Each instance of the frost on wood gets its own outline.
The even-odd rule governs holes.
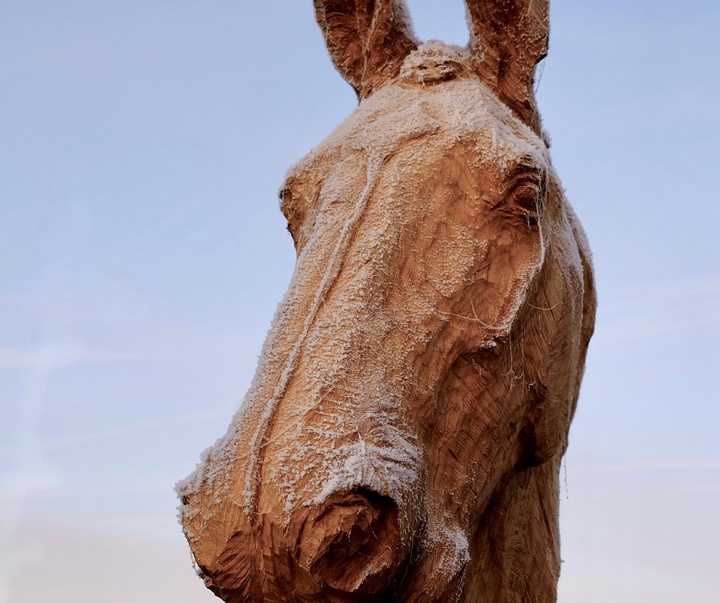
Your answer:
[[[180,518],[205,584],[226,601],[518,601],[554,601],[559,570],[558,473],[578,395],[586,348],[593,329],[595,302],[588,245],[553,168],[537,114],[528,114],[524,84],[533,73],[513,72],[517,82],[490,77],[475,37],[468,48],[416,43],[408,24],[382,23],[406,14],[401,2],[328,3],[317,1],[318,18],[337,67],[359,92],[361,103],[351,116],[289,172],[280,194],[298,255],[295,273],[268,335],[253,383],[225,436],[206,452],[194,473],[178,485]],[[512,31],[547,26],[547,19],[528,19],[521,2],[499,2],[486,10],[469,2],[469,15],[513,21]],[[512,46],[531,70],[544,33],[531,31]],[[360,48],[367,58],[392,52],[392,62],[358,61],[347,49]],[[393,34],[374,43],[367,23]],[[360,36],[359,46],[347,46],[352,35]],[[530,16],[548,4],[535,1]],[[518,103],[507,100],[516,90]]]

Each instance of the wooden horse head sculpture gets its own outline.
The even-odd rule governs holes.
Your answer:
[[[179,485],[182,523],[204,583],[226,602],[541,602],[555,601],[560,566],[558,525],[559,473],[594,322],[595,300],[588,246],[552,166],[533,95],[534,70],[548,49],[548,0],[467,0],[472,39],[466,48],[415,41],[402,0],[315,0],[316,14],[335,65],[360,96],[355,112],[290,172],[280,195],[297,251],[296,271],[266,342],[252,386],[225,436],[206,452],[195,473]]]

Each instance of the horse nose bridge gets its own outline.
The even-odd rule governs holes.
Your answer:
[[[322,392],[322,384],[304,385],[299,381],[290,387],[280,413],[268,438],[262,471],[258,481],[258,509],[287,522],[294,516],[312,508],[321,508],[347,492],[375,492],[383,508],[395,507],[403,526],[408,529],[418,515],[420,494],[426,473],[425,460],[412,426],[400,409],[401,405],[397,399],[356,391],[348,397],[330,389],[327,396],[308,401],[307,392]],[[374,501],[370,506],[377,509],[376,498],[370,497]],[[338,521],[343,524],[342,514],[338,511]]]
[[[308,466],[309,481],[316,482],[328,467],[337,474],[348,446],[366,437],[371,444],[387,448],[393,447],[377,435],[383,430],[376,425],[384,400],[383,372],[381,354],[370,353],[387,332],[385,314],[381,311],[370,320],[362,309],[370,297],[364,286],[365,276],[354,273],[349,278],[354,285],[327,292],[322,300],[311,291],[303,291],[309,283],[303,280],[287,298],[287,311],[281,311],[264,351],[256,379],[256,385],[246,399],[248,409],[238,430],[244,462],[241,467],[243,500],[251,515],[257,512],[260,498],[265,498],[263,491],[273,491],[272,482],[279,483],[284,507],[288,506],[287,499],[299,488],[293,467]],[[392,419],[396,429],[402,429],[397,417]],[[324,469],[317,466],[326,460]]]

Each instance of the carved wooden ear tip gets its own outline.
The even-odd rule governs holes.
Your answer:
[[[340,73],[355,90],[360,99],[366,98],[396,77],[404,58],[418,46],[404,0],[315,0],[316,17],[322,31],[333,62]]]
[[[308,572],[318,584],[361,598],[379,594],[387,590],[404,560],[397,505],[390,498],[365,489],[360,489],[344,494],[337,494],[312,510],[305,520],[298,544],[298,561],[300,566]]]
[[[535,100],[533,84],[536,65],[547,55],[549,40],[549,0],[466,0],[468,25],[470,29],[469,49],[475,56],[480,77],[518,117],[540,135],[541,123]]]

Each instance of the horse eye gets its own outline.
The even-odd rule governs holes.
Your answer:
[[[287,228],[292,237],[296,247],[298,245],[300,226],[304,217],[304,212],[301,206],[294,197],[290,188],[286,187],[279,191],[280,208],[287,221]]]
[[[534,226],[538,223],[541,198],[541,190],[536,182],[527,180],[520,182],[513,187],[508,195],[507,202],[509,206],[514,207],[529,226]]]
[[[535,179],[525,178],[516,182],[507,193],[493,209],[497,212],[518,225],[537,226],[539,219],[538,213],[540,208],[541,200],[541,190],[539,185]]]
[[[292,204],[292,196],[291,192],[289,188],[283,188],[278,191],[279,207],[280,210],[287,219],[290,208]]]
[[[512,192],[512,196],[511,200],[513,204],[527,211],[537,212],[537,207],[539,202],[540,192],[536,185],[527,183],[515,188]]]

